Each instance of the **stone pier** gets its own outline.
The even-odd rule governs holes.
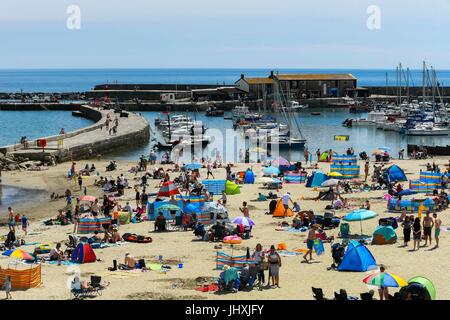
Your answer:
[[[93,125],[62,135],[43,137],[47,142],[47,146],[43,149],[37,146],[37,140],[29,142],[28,148],[25,148],[21,145],[16,145],[0,147],[0,152],[14,155],[15,157],[28,158],[31,160],[47,160],[51,155],[55,157],[57,162],[84,159],[90,158],[126,146],[141,145],[149,142],[150,136],[149,123],[143,116],[130,112],[116,112],[112,110],[103,110],[85,105],[82,105],[79,110],[85,118],[95,121]],[[118,130],[116,135],[110,135],[105,125],[107,114],[109,114],[112,120],[117,116],[119,120]]]

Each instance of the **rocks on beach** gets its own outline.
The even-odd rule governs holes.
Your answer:
[[[9,154],[4,154],[0,152],[0,170],[3,171],[31,170],[36,170],[48,165],[52,164],[52,159],[49,158],[44,161],[32,161],[27,158],[17,157],[13,155]]]

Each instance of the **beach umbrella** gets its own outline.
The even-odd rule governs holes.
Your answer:
[[[341,173],[337,172],[332,172],[328,174],[326,174],[330,177],[342,177],[343,175]]]
[[[201,168],[202,166],[202,164],[198,163],[189,163],[191,164],[186,164],[182,167],[184,167],[184,169],[189,170],[196,170]]]
[[[199,213],[201,212],[199,208],[195,205],[193,203],[190,203],[183,209],[184,213],[190,214],[193,213]]]
[[[250,218],[248,217],[241,216],[234,218],[232,221],[232,223],[237,224],[241,224],[245,226],[253,226],[255,225],[254,221]]]
[[[361,229],[361,235],[362,233],[362,221],[365,220],[371,219],[379,215],[375,212],[369,210],[363,209],[358,209],[353,211],[352,211],[343,217],[343,220],[351,222],[354,221],[360,221]]]
[[[278,175],[280,174],[280,170],[278,168],[271,166],[269,167],[267,167],[262,170],[262,172],[266,175]]]
[[[216,202],[206,202],[201,209],[201,211],[205,212],[218,213],[227,213],[227,209],[221,204]]]
[[[381,150],[389,152],[391,151],[391,148],[383,146],[384,147],[379,147],[378,150]]]
[[[177,187],[173,182],[169,181],[168,182],[164,182],[159,191],[157,196],[160,197],[171,197],[169,196],[180,194],[180,193]]]
[[[391,273],[384,272],[382,273],[377,273],[370,275],[362,280],[365,284],[381,287],[403,287],[408,285],[408,284],[405,280],[400,277],[396,275]]]
[[[11,249],[6,251],[1,255],[12,257],[23,260],[34,260],[35,258],[30,254],[20,249]]]
[[[269,183],[273,182],[274,178],[268,177],[261,177],[260,179],[259,177],[257,181],[260,183],[264,183],[262,184]]]
[[[331,187],[336,186],[339,182],[339,180],[335,179],[330,179],[325,181],[320,185],[323,187]]]
[[[79,198],[81,202],[82,201],[95,202],[96,198],[97,197],[86,195],[84,195]]]
[[[396,195],[399,196],[404,196],[417,194],[418,192],[414,190],[409,189],[405,189],[401,191]]]
[[[272,162],[272,166],[274,167],[285,166],[289,167],[291,165],[289,161],[284,158],[280,156],[273,161]]]

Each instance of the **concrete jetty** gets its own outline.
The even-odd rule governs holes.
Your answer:
[[[149,142],[150,136],[150,126],[148,122],[144,117],[134,113],[128,112],[115,112],[112,110],[102,110],[86,105],[84,105],[78,108],[84,117],[95,122],[93,125],[61,135],[45,137],[30,142],[27,148],[19,144],[4,147],[0,147],[0,152],[13,155],[16,157],[27,158],[31,160],[47,160],[53,155],[58,163],[59,162],[89,158],[110,151],[126,146],[141,145]],[[117,116],[119,120],[118,130],[116,135],[110,135],[105,124],[108,113],[112,120]],[[37,146],[37,141],[44,138],[48,145],[43,149]]]

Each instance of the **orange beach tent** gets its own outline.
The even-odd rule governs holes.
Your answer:
[[[273,213],[273,217],[289,217],[293,216],[293,211],[289,208],[288,207],[287,214],[288,215],[285,215],[285,211],[286,211],[284,207],[281,199],[279,199],[277,203],[276,207]]]

